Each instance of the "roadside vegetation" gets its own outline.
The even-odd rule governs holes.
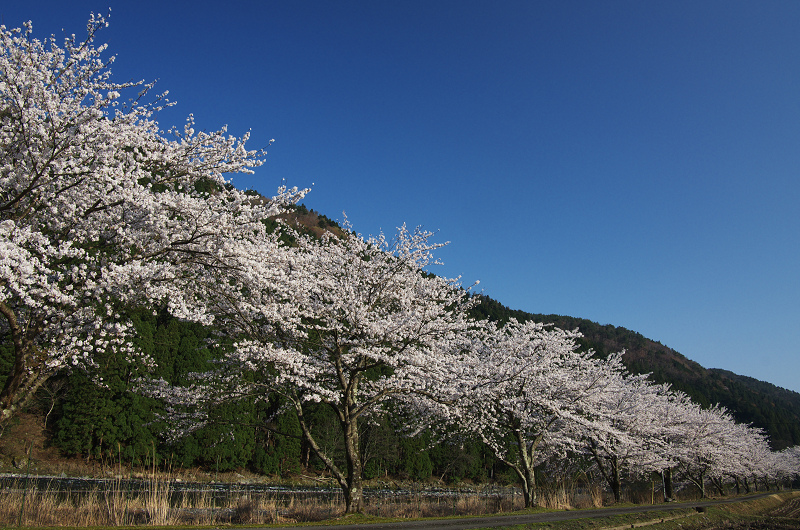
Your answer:
[[[154,479],[145,483],[142,491],[133,491],[122,480],[111,480],[101,486],[78,492],[59,491],[55,486],[39,489],[23,486],[21,481],[5,489],[0,507],[0,526],[47,527],[190,526],[229,525],[289,525],[298,523],[379,522],[508,514],[530,514],[575,511],[573,520],[513,525],[501,528],[551,528],[563,530],[615,529],[646,527],[652,530],[758,530],[795,530],[800,522],[800,495],[796,492],[778,493],[756,500],[747,500],[700,509],[690,508],[672,509],[666,504],[663,510],[586,518],[578,510],[594,507],[589,499],[570,499],[575,504],[566,507],[555,499],[546,499],[539,508],[525,509],[520,495],[482,494],[477,488],[472,492],[437,497],[425,496],[420,492],[367,498],[363,512],[342,518],[340,496],[322,500],[300,494],[280,497],[274,494],[239,491],[222,495],[211,489],[177,493],[171,490],[168,483]]]

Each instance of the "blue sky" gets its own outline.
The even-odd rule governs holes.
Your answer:
[[[383,1],[115,2],[32,0],[0,3],[2,22],[11,28],[32,19],[36,37],[84,32],[89,12],[111,13],[110,27],[98,35],[116,57],[115,80],[158,80],[157,91],[167,90],[178,105],[158,117],[165,129],[193,113],[200,129],[214,130],[226,124],[234,135],[252,130],[251,148],[264,147],[274,137],[265,165],[252,177],[235,179],[234,184],[270,195],[282,183],[314,187],[304,204],[340,222],[344,212],[359,233],[393,232],[401,223],[438,231],[438,240],[452,242],[438,254],[446,264],[433,272],[462,278],[465,285],[480,279],[482,291],[513,309],[575,316],[632,329],[673,348],[707,367],[724,368],[800,392],[800,26],[800,3],[792,1],[504,1]]]

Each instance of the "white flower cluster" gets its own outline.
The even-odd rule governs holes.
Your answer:
[[[115,320],[107,309],[117,304],[168,304],[176,316],[210,324],[213,319],[196,280],[207,281],[207,270],[241,270],[251,262],[253,248],[267,248],[271,241],[261,220],[280,212],[280,204],[299,199],[305,191],[281,189],[275,200],[258,202],[226,184],[224,174],[250,171],[262,163],[263,153],[244,149],[248,135],[236,139],[224,130],[195,134],[191,116],[183,132],[172,131],[172,138],[162,136],[152,114],[169,104],[164,94],[144,103],[152,84],[110,82],[110,60],[101,57],[105,47],[93,45],[96,31],[107,25],[103,17],[91,16],[86,40],[79,42],[72,35],[59,46],[54,36],[44,42],[33,38],[31,23],[20,29],[0,28],[0,312],[3,316],[2,331],[9,334],[14,345],[15,361],[0,396],[0,424],[12,416],[47,378],[57,370],[78,363],[91,364],[92,356],[112,345],[125,344],[130,330],[119,321],[109,328],[103,323]],[[197,184],[206,184],[204,192],[197,191]]]

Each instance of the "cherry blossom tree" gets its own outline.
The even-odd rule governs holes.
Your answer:
[[[576,331],[567,331],[532,322],[521,324],[513,320],[503,327],[487,322],[482,339],[474,346],[472,362],[465,363],[470,369],[470,393],[452,407],[451,416],[463,429],[477,433],[498,458],[507,464],[520,478],[527,508],[536,504],[535,466],[549,454],[577,449],[581,438],[578,432],[590,425],[602,429],[609,425],[599,417],[602,398],[619,366],[619,355],[613,355],[607,360],[596,359],[591,352],[579,352],[576,340],[581,335]]]
[[[655,385],[647,379],[647,375],[633,375],[620,366],[615,372],[613,379],[603,396],[601,403],[603,412],[599,416],[610,424],[597,428],[589,428],[584,430],[586,449],[614,495],[615,503],[621,500],[621,476],[623,472],[629,475],[637,475],[656,470],[660,470],[663,465],[659,450],[663,446],[660,434],[663,427],[661,421],[660,412],[673,396],[668,385]]]
[[[775,471],[776,479],[791,484],[791,481],[800,478],[800,446],[793,446],[773,454],[773,464]]]
[[[662,472],[665,501],[674,497],[673,480],[674,471],[699,488],[701,495],[706,496],[706,481],[710,480],[721,490],[724,477],[742,476],[749,465],[761,465],[765,459],[755,453],[767,447],[766,439],[760,431],[735,422],[732,417],[724,408],[717,406],[706,409],[695,403],[684,393],[670,390],[668,385],[655,385],[640,376],[626,379],[625,384],[633,382],[636,389],[633,394],[627,394],[624,390],[608,394],[606,405],[617,411],[608,413],[620,433],[626,433],[622,439],[607,436],[593,437],[590,442],[597,445],[589,451],[596,452],[608,463],[609,459],[619,462],[622,454],[633,469],[642,472]]]
[[[664,496],[666,502],[674,498],[674,489],[673,472],[679,462],[678,453],[676,447],[683,439],[683,434],[691,420],[690,412],[696,406],[686,394],[682,392],[667,390],[666,386],[662,386],[658,391],[644,394],[642,398],[643,409],[647,415],[642,425],[642,430],[637,430],[646,440],[647,451],[640,456],[639,463],[647,470],[661,473],[664,486]]]
[[[728,427],[731,432],[728,438],[729,445],[720,448],[721,456],[718,463],[709,475],[709,478],[721,496],[725,494],[725,483],[732,479],[736,484],[737,494],[740,488],[739,483],[741,477],[754,476],[761,476],[767,480],[776,479],[780,472],[780,466],[776,466],[775,455],[779,454],[770,450],[768,437],[762,429],[734,421],[733,425]]]
[[[767,440],[762,432],[747,425],[736,423],[727,411],[719,407],[704,409],[693,402],[683,393],[671,391],[668,385],[654,385],[643,375],[621,374],[613,391],[606,393],[604,403],[607,409],[604,415],[615,428],[588,432],[587,449],[612,490],[616,501],[620,500],[620,471],[625,468],[630,474],[677,469],[705,495],[705,482],[707,478],[723,495],[725,481],[732,478],[738,482],[739,477],[764,474],[769,466],[770,454]],[[665,489],[672,476],[669,471],[665,477]],[[665,491],[665,497],[672,498],[672,491]]]
[[[288,255],[282,271],[266,280],[255,274],[247,291],[258,298],[232,307],[224,327],[237,341],[213,373],[198,375],[196,387],[174,388],[163,382],[150,390],[172,402],[173,424],[181,430],[198,426],[196,412],[221,401],[251,397],[263,399],[279,393],[296,414],[305,441],[342,488],[348,513],[363,510],[362,460],[359,424],[381,413],[391,398],[420,396],[445,402],[462,393],[451,373],[460,362],[462,333],[473,324],[466,314],[473,301],[455,279],[443,279],[425,271],[432,262],[432,252],[441,245],[430,242],[432,233],[401,227],[392,242],[382,235],[365,239],[348,231],[340,237],[327,235],[320,239],[296,236],[298,246],[284,249]],[[317,440],[309,415],[309,408],[321,405],[329,408],[338,420],[344,451],[344,462],[338,462]],[[187,424],[179,421],[185,411]]]
[[[669,430],[669,451],[676,464],[676,468],[682,476],[697,487],[702,497],[707,497],[706,480],[715,480],[718,485],[724,476],[745,476],[755,466],[765,465],[765,452],[769,452],[766,438],[761,431],[736,422],[726,409],[717,405],[706,409],[694,403],[687,403],[678,410],[679,420],[671,424]]]
[[[646,375],[633,375],[618,367],[612,374],[594,423],[585,425],[581,432],[585,436],[586,450],[611,489],[617,502],[620,498],[622,472],[633,475],[659,471],[664,473],[665,497],[671,498],[671,471],[676,468],[683,477],[698,487],[702,496],[706,496],[706,480],[710,481],[721,495],[725,493],[725,484],[733,479],[739,490],[740,478],[753,476],[776,478],[779,466],[774,465],[774,454],[770,450],[767,438],[761,430],[736,422],[726,410],[718,406],[705,409],[694,403],[683,393],[670,390],[669,385],[656,385],[649,381]]]
[[[163,134],[153,116],[168,103],[165,94],[149,98],[152,84],[111,82],[112,58],[103,59],[104,45],[95,46],[96,33],[107,24],[104,18],[92,15],[87,26],[87,37],[81,41],[70,35],[60,45],[54,37],[41,41],[33,37],[31,23],[20,29],[0,28],[0,315],[0,332],[13,346],[13,362],[0,394],[0,425],[5,424],[50,376],[65,367],[93,363],[93,357],[112,347],[137,355],[128,343],[129,325],[119,309],[134,304],[165,305],[178,317],[208,323],[214,318],[201,290],[211,271],[226,271],[231,280],[253,263],[251,255],[264,256],[272,241],[260,220],[277,213],[280,201],[297,199],[303,191],[283,189],[276,200],[256,201],[226,183],[224,174],[250,171],[261,164],[264,152],[245,149],[248,134],[240,138],[229,136],[224,128],[214,133],[195,132],[191,115],[183,129]]]

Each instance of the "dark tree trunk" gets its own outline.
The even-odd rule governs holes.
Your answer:
[[[598,467],[602,475],[611,489],[614,496],[615,503],[619,503],[621,499],[621,484],[618,460],[615,455],[609,456],[601,456],[596,443],[591,440],[589,448]]]
[[[363,496],[362,467],[358,447],[358,426],[356,420],[347,421],[340,416],[340,424],[343,430],[345,446],[345,456],[347,469],[343,472],[335,463],[319,446],[305,421],[302,405],[296,401],[295,406],[304,438],[313,452],[325,465],[339,485],[342,490],[345,502],[345,513],[352,513],[363,510]]]
[[[699,472],[697,477],[694,477],[687,473],[687,478],[692,482],[698,487],[700,493],[700,497],[703,499],[707,498],[706,487],[705,483],[706,481],[706,469]]]
[[[533,468],[528,468],[522,469],[515,467],[515,470],[520,478],[521,479],[523,496],[526,509],[537,506],[537,499],[535,485],[535,473]]]
[[[672,469],[668,468],[663,470],[662,474],[664,485],[664,492],[665,502],[671,502],[674,497],[673,485],[672,476]]]
[[[612,475],[611,486],[615,501],[615,503],[619,503],[621,499],[621,487],[620,474],[617,457],[615,456],[611,459],[612,471]]]
[[[723,482],[721,478],[712,478],[711,481],[712,483],[715,487],[720,495],[721,496],[725,496],[725,491]]]
[[[6,377],[4,384],[0,392],[0,435],[8,421],[25,407],[38,389],[47,380],[51,371],[46,368],[46,356],[37,351],[35,344],[35,339],[41,332],[44,326],[41,319],[31,316],[26,325],[20,325],[12,308],[0,300],[0,314],[6,320],[14,353],[14,360]]]

